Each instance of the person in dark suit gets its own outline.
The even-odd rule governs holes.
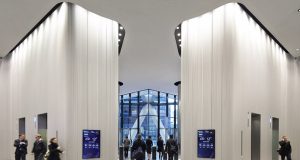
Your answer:
[[[50,143],[48,146],[49,151],[49,155],[47,159],[48,160],[60,160],[60,153],[62,153],[62,149],[59,146],[56,138],[51,138]]]
[[[132,148],[132,152],[133,156],[132,154],[133,158],[135,158],[137,160],[145,160],[145,159],[146,143],[142,140],[142,136],[139,134],[137,139],[134,142]]]
[[[35,141],[33,146],[32,153],[34,153],[34,160],[44,160],[44,157],[47,151],[46,143],[45,143],[43,139],[42,139],[40,134],[37,134],[35,137],[36,141]]]
[[[151,136],[148,136],[147,140],[146,141],[146,147],[148,160],[151,160],[151,156],[152,150],[153,142],[151,138]]]
[[[167,140],[166,145],[166,150],[168,154],[168,160],[172,160],[174,159],[174,155],[177,154],[178,148],[178,147],[177,143],[175,139],[173,139],[173,135],[170,135],[170,138]]]
[[[15,154],[15,160],[26,160],[26,156],[27,152],[28,141],[26,139],[24,134],[20,134],[22,135],[19,135],[19,139],[16,139],[14,142],[14,147],[16,147]]]
[[[279,141],[280,148],[279,151],[278,151],[280,155],[282,160],[286,160],[285,159],[286,156],[287,160],[291,160],[292,146],[291,148],[290,140],[289,142],[287,136],[283,136],[281,141]]]
[[[164,149],[164,142],[161,136],[160,136],[157,142],[157,151],[159,154],[159,160],[163,159]]]

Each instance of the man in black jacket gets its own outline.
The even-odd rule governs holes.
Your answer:
[[[168,157],[168,160],[173,160],[175,155],[176,155],[178,151],[178,147],[177,143],[175,139],[173,139],[173,135],[170,135],[170,139],[167,140],[166,144],[166,148],[165,150],[167,151],[169,159]]]
[[[25,135],[24,134],[20,134],[22,135],[19,135],[19,139],[16,139],[14,142],[14,147],[16,147],[15,154],[15,160],[26,160],[26,156],[27,152],[28,141],[25,139]]]
[[[290,141],[289,142],[287,136],[283,136],[281,141],[279,141],[280,147],[279,151],[278,151],[281,156],[281,159],[284,160],[285,160],[285,157],[287,157],[287,160],[291,160],[291,156],[292,150],[291,146]]]
[[[47,147],[45,142],[44,141],[41,137],[41,135],[37,134],[35,138],[37,140],[34,143],[33,150],[32,148],[32,153],[34,153],[34,160],[44,160],[44,157],[47,151]]]
[[[139,133],[137,140],[135,140],[132,146],[132,157],[136,159],[137,160],[145,160],[145,158],[146,144],[142,139],[142,137]]]

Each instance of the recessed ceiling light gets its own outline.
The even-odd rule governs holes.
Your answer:
[[[178,33],[177,36],[180,36],[182,34]]]
[[[124,29],[121,25],[120,29],[123,30]]]

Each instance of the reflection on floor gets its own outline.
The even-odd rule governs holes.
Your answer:
[[[165,156],[165,159],[163,157],[160,159],[159,158],[159,154],[160,153],[156,152],[156,158],[157,159],[153,158],[150,160],[168,160],[167,156]],[[123,160],[133,160],[135,159],[129,158],[123,158]],[[131,157],[131,153],[129,150],[129,152],[128,155],[129,153],[128,157]],[[147,158],[147,154],[145,157],[145,160],[149,160]],[[174,157],[174,159],[172,160],[178,160],[178,159]]]

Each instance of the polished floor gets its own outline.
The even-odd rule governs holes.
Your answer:
[[[156,157],[155,159],[153,155],[151,158],[151,160],[168,160],[168,158],[166,158],[167,156],[166,157],[165,155],[165,159],[161,158],[162,159],[159,159],[159,155],[157,151],[156,153]],[[124,157],[123,160],[135,160],[131,158],[126,158],[123,156]],[[129,156],[127,157],[131,157],[131,153],[129,150]],[[145,160],[149,160],[147,158],[147,156],[146,154]],[[174,160],[179,160],[176,158],[174,158]]]

